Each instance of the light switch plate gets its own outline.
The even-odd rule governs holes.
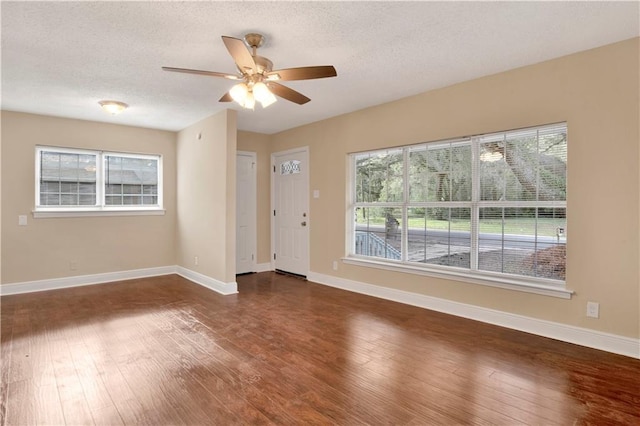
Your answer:
[[[18,225],[21,226],[27,226],[27,216],[25,215],[19,215]]]

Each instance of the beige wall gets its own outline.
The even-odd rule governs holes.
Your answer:
[[[1,242],[2,216],[2,194],[1,196],[2,190],[2,171],[1,173],[2,167],[1,155],[2,149],[2,136],[1,138],[2,130],[2,120],[0,115],[0,240]],[[0,286],[2,282],[2,245],[0,241]]]
[[[639,187],[639,47],[638,38],[612,45],[452,86],[286,131],[272,136],[271,153],[304,145],[310,147],[310,189],[320,189],[320,199],[311,199],[311,237],[310,269],[316,272],[581,327],[632,337],[639,337]],[[576,292],[572,299],[568,300],[459,282],[342,264],[337,272],[332,270],[331,262],[345,256],[346,156],[352,152],[525,127],[562,121],[568,122],[569,152],[568,177],[568,235],[567,286]],[[586,301],[600,302],[600,319],[586,318]]]
[[[1,115],[2,157],[2,278],[2,284],[100,273],[115,272],[171,265],[175,265],[175,202],[176,198],[175,133],[117,125],[3,111]],[[35,144],[64,147],[158,154],[163,155],[164,206],[167,213],[163,216],[147,216],[52,218],[34,219],[31,214],[35,206],[34,194],[35,182]],[[28,226],[18,226],[18,215],[28,215]],[[77,264],[76,270],[70,270],[71,261]]]
[[[225,283],[235,282],[235,189],[236,111],[225,111],[191,126],[178,134],[170,132],[101,123],[3,111],[2,116],[2,213],[2,284],[141,269],[153,267],[179,265]],[[155,154],[163,155],[164,206],[167,214],[160,216],[85,217],[33,219],[35,176],[35,144],[54,146]],[[29,215],[28,227],[17,226],[18,215]],[[180,188],[180,203],[178,209],[177,198],[178,185]],[[199,256],[199,265],[194,265],[194,256]]]
[[[270,211],[270,144],[271,136],[252,132],[239,131],[237,138],[237,147],[239,151],[255,152],[257,159],[257,199],[256,203],[257,207],[257,263],[270,263],[271,259],[270,250],[270,222],[271,218]]]
[[[236,111],[226,110],[186,128],[178,133],[177,142],[177,242],[177,265],[205,275],[224,283],[235,283],[235,224],[236,122]],[[197,255],[198,265],[194,263]]]

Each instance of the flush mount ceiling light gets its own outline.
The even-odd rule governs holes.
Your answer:
[[[122,102],[110,100],[104,100],[97,103],[102,107],[104,111],[112,115],[116,115],[122,112],[129,107],[127,104]]]
[[[243,81],[230,89],[219,101],[224,102],[234,101],[243,107],[249,109],[254,109],[256,101],[265,108],[277,101],[276,95],[290,101],[301,105],[310,102],[309,98],[298,92],[276,82],[324,78],[337,76],[337,72],[333,66],[314,66],[273,70],[273,64],[268,58],[256,55],[256,51],[264,42],[264,38],[261,34],[251,33],[244,36],[244,40],[226,36],[222,36],[223,42],[234,60],[240,74],[231,74],[182,68],[162,67],[163,70],[226,78],[232,80],[238,80]]]

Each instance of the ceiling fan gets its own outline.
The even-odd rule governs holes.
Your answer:
[[[265,108],[276,101],[275,95],[300,105],[307,103],[311,100],[304,95],[277,82],[323,78],[338,76],[334,66],[313,66],[273,70],[273,64],[268,58],[256,55],[257,50],[264,42],[264,35],[253,33],[245,35],[243,40],[234,37],[222,36],[224,44],[235,62],[240,74],[230,74],[218,72],[169,67],[162,67],[163,70],[226,78],[232,80],[242,81],[234,86],[220,98],[219,102],[229,102],[233,100],[245,108],[253,109],[257,100]]]

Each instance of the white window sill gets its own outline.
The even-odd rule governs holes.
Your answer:
[[[452,280],[500,288],[543,295],[566,299],[570,299],[574,292],[555,284],[554,285],[550,279],[548,284],[541,280],[538,282],[524,280],[520,280],[516,277],[506,276],[495,276],[487,274],[479,273],[474,274],[462,271],[420,267],[398,262],[376,260],[374,259],[355,257],[345,257],[341,260],[347,264],[412,274]]]
[[[59,210],[35,210],[31,213],[35,219],[44,218],[55,218],[78,217],[112,216],[150,216],[165,215],[166,210],[159,208],[157,209],[132,209],[86,210],[77,209]]]

